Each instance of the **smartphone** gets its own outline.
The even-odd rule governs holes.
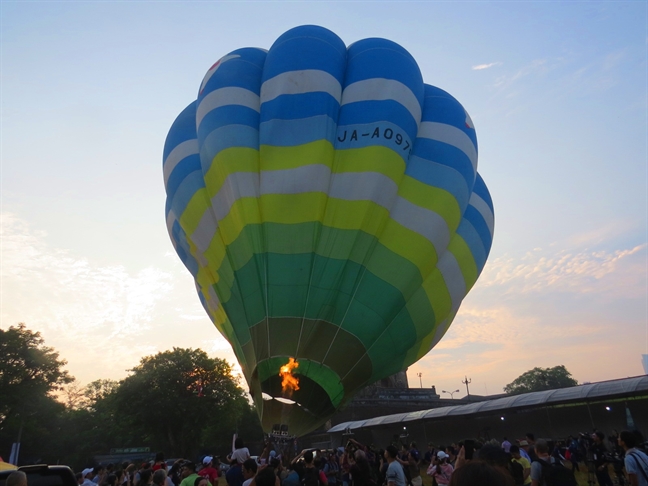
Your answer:
[[[474,440],[470,439],[466,439],[464,442],[465,455],[465,459],[469,459],[471,460],[473,459],[474,447]]]

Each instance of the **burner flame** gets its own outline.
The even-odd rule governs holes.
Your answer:
[[[299,364],[294,358],[290,357],[288,363],[280,367],[280,371],[279,376],[283,377],[282,378],[282,391],[291,393],[294,391],[299,390],[299,379],[291,374],[293,370],[299,367]]]

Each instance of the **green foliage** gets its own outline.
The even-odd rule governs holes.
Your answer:
[[[119,382],[112,380],[97,380],[83,387],[62,369],[65,364],[54,350],[45,346],[39,333],[28,330],[23,323],[6,331],[0,329],[0,352],[4,358],[0,362],[0,455],[8,455],[12,443],[21,436],[21,462],[66,464],[78,470],[93,463],[94,456],[108,453],[111,448],[144,446],[163,451],[170,457],[194,457],[199,452],[226,452],[231,447],[231,435],[237,431],[249,442],[262,439],[262,430],[257,416],[227,362],[218,358],[211,358],[202,350],[176,348],[143,358],[126,379]]]
[[[0,384],[0,432],[13,421],[30,421],[40,410],[43,400],[63,385],[73,380],[63,368],[66,362],[58,358],[59,354],[51,348],[45,346],[40,333],[28,330],[24,324],[20,323],[17,327],[12,326],[7,331],[0,329]]]
[[[216,439],[224,437],[227,443],[249,405],[242,390],[233,376],[230,365],[224,360],[210,357],[202,350],[175,348],[155,355],[143,358],[138,366],[131,370],[131,375],[122,381],[114,393],[115,416],[128,424],[131,430],[139,432],[139,444],[149,444],[173,456],[189,457],[203,446],[210,444]]]
[[[566,369],[564,365],[560,365],[552,368],[541,368],[537,367],[524,373],[503,388],[507,394],[513,395],[531,392],[570,387],[578,385],[578,383]]]

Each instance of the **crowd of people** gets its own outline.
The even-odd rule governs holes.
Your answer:
[[[222,463],[217,456],[206,456],[197,462],[181,459],[168,466],[162,454],[158,454],[155,460],[138,467],[134,464],[89,468],[77,473],[78,486],[216,486],[221,481],[228,486],[423,486],[423,475],[427,475],[434,486],[576,486],[575,471],[587,472],[589,484],[648,486],[648,456],[638,447],[644,440],[635,433],[626,431],[607,439],[598,431],[591,435],[582,435],[555,442],[536,438],[531,433],[513,443],[506,439],[485,441],[467,440],[445,446],[428,444],[426,452],[420,452],[415,443],[392,445],[380,450],[352,439],[343,447],[332,450],[307,450],[292,460],[280,451],[268,440],[260,457],[252,457],[240,438],[236,440],[234,450]]]

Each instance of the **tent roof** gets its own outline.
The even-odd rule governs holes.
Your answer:
[[[627,395],[639,391],[648,391],[648,375],[581,385],[573,387],[521,394],[463,405],[457,405],[413,412],[388,415],[364,420],[341,423],[326,431],[330,433],[341,432],[347,429],[352,429],[429,419],[500,411],[517,408],[522,408],[600,398]]]

